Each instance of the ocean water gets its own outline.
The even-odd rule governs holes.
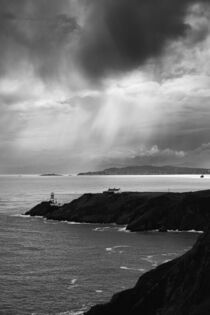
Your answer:
[[[74,199],[86,192],[99,192],[110,187],[118,187],[128,191],[189,191],[210,188],[210,179],[207,175],[203,180],[196,176],[123,176],[67,177],[11,176],[0,176],[0,314],[11,315],[34,314],[38,315],[79,314],[88,309],[91,305],[109,300],[113,293],[133,286],[140,275],[162,263],[181,255],[191,247],[199,235],[191,232],[179,233],[159,233],[155,232],[139,233],[127,233],[124,226],[91,224],[76,224],[63,222],[47,221],[41,218],[33,218],[22,216],[24,212],[42,200],[47,200],[51,192],[54,192],[59,202],[66,202]]]

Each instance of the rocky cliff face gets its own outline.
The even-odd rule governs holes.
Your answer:
[[[36,216],[42,216],[48,219],[95,223],[114,223],[126,225],[128,230],[135,231],[141,231],[157,229],[163,231],[168,230],[205,230],[210,221],[210,190],[187,193],[142,193],[128,192],[113,194],[85,194],[79,198],[69,203],[62,206],[53,205],[48,202],[42,202],[26,213],[27,215]]]
[[[155,269],[144,274],[138,281],[134,288],[115,294],[109,303],[102,305],[96,305],[87,312],[86,315],[114,315],[118,314],[123,315],[210,315],[210,231],[202,235],[192,249],[184,255],[170,262],[161,265]]]

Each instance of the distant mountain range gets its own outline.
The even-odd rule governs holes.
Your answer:
[[[178,175],[185,174],[210,174],[210,169],[200,168],[179,167],[175,166],[159,166],[145,165],[143,166],[132,166],[120,168],[110,168],[100,171],[80,173],[78,174],[79,176],[84,175],[173,175],[180,174]]]

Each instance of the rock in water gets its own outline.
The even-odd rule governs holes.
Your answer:
[[[97,305],[91,308],[85,315],[169,315],[210,315],[210,230],[200,237],[192,249],[182,256],[160,266],[155,269],[148,272],[141,276],[134,288],[123,291],[114,295],[109,303],[102,305]]]

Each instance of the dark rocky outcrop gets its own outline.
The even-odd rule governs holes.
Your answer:
[[[182,193],[160,193],[126,192],[114,194],[85,194],[69,203],[61,206],[51,204],[50,202],[43,202],[39,204],[25,214],[35,216],[42,216],[48,219],[73,221],[78,222],[101,223],[114,223],[123,225],[127,225],[127,229],[134,231],[141,231],[157,229],[161,231],[174,230],[205,230],[210,221],[210,190],[202,191]]]
[[[96,305],[89,310],[85,315],[114,315],[118,314],[123,315],[210,315],[210,232],[209,230],[199,238],[197,242],[191,250],[182,256],[172,261],[161,265],[155,269],[148,272],[141,276],[134,288],[123,291],[114,295],[109,303],[102,305]]]

